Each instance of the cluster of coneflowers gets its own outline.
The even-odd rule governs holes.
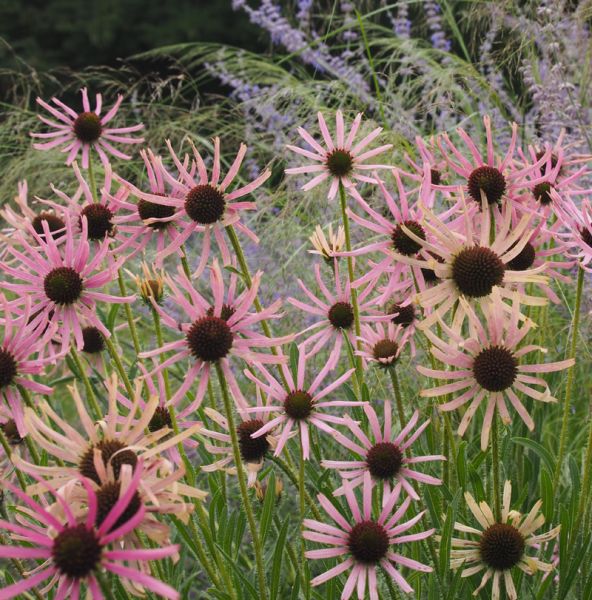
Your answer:
[[[312,236],[316,288],[299,281],[302,295],[286,300],[312,324],[288,336],[272,334],[282,316],[280,299],[265,308],[258,299],[263,272],[250,273],[239,235],[256,244],[258,239],[245,222],[246,211],[258,210],[254,194],[272,174],[268,168],[250,182],[239,174],[248,148],[242,143],[231,161],[223,160],[219,138],[204,150],[188,139],[189,153],[179,153],[168,140],[164,154],[142,148],[145,177],[133,182],[118,176],[109,158],[130,159],[116,147],[144,142],[135,135],[143,126],[111,127],[122,99],[103,115],[100,94],[92,111],[85,89],[80,113],[58,100],[38,101],[51,117],[39,116],[52,131],[34,134],[39,149],[61,148],[71,168],[73,185],[65,191],[52,187],[52,198],[29,199],[26,182],[19,187],[16,203],[1,210],[7,225],[1,239],[0,439],[3,447],[2,484],[15,504],[8,520],[1,520],[0,558],[13,560],[22,578],[0,590],[0,598],[13,598],[30,590],[39,597],[53,590],[56,598],[109,597],[112,574],[130,594],[179,598],[152,560],[179,561],[176,523],[187,524],[205,575],[213,586],[235,598],[217,546],[207,543],[207,494],[195,486],[200,471],[236,479],[252,545],[259,597],[267,600],[269,582],[253,496],[277,493],[265,489],[271,469],[284,471],[299,493],[304,557],[324,565],[304,588],[339,579],[342,598],[378,598],[380,571],[390,591],[412,592],[405,573],[433,569],[411,557],[412,541],[434,548],[435,530],[428,526],[421,486],[442,484],[424,463],[447,460],[443,454],[424,454],[416,444],[432,424],[420,418],[420,402],[401,394],[397,369],[402,352],[410,352],[420,374],[437,382],[420,395],[431,398],[453,446],[452,423],[458,421],[458,436],[480,436],[481,451],[492,453],[492,505],[464,494],[475,523],[453,525],[465,536],[452,539],[451,568],[482,576],[476,592],[492,581],[492,597],[517,598],[513,576],[516,567],[529,574],[554,568],[540,559],[542,547],[558,536],[559,527],[537,534],[544,522],[539,501],[525,514],[512,509],[512,484],[500,481],[499,442],[515,411],[531,431],[535,426],[527,408],[533,402],[556,402],[543,374],[571,368],[575,360],[542,361],[543,348],[531,343],[531,308],[559,301],[552,280],[566,281],[577,268],[578,311],[584,273],[592,268],[592,209],[585,196],[588,157],[572,155],[561,139],[541,147],[517,148],[518,130],[514,124],[509,148],[500,156],[486,116],[484,149],[461,129],[458,146],[445,134],[417,144],[403,167],[375,163],[392,145],[376,145],[381,128],[363,134],[362,114],[348,128],[337,110],[333,134],[319,112],[319,136],[298,129],[305,145],[287,147],[310,162],[285,171],[305,178],[302,191],[327,184],[329,200],[340,197],[341,225],[317,228]],[[313,453],[339,484],[313,501],[307,488],[305,465]],[[396,403],[369,393],[369,379],[387,377]],[[570,397],[565,398],[559,463],[563,458]],[[69,398],[54,389],[69,380]],[[97,157],[103,178],[96,184]],[[430,357],[416,350],[429,344]]]

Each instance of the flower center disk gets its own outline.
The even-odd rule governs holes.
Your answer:
[[[192,355],[197,359],[208,362],[215,362],[228,355],[233,345],[233,333],[225,320],[221,318],[212,316],[206,316],[195,321],[191,326],[186,336],[187,342]]]
[[[10,419],[1,425],[0,423],[0,428],[7,440],[11,445],[17,445],[23,442],[24,437],[23,439],[20,435],[14,419]]]
[[[415,221],[411,220],[405,220],[402,225],[398,224],[391,235],[393,246],[401,255],[410,256],[415,254],[421,249],[421,245],[411,238],[403,229],[403,225],[415,235],[424,241],[426,238],[425,232],[421,225]]]
[[[264,426],[263,420],[255,419],[243,422],[238,426],[237,431],[240,452],[242,459],[246,462],[257,463],[261,461],[270,448],[266,434],[252,439],[251,434],[256,432]]]
[[[480,351],[473,361],[473,373],[476,381],[483,388],[491,392],[500,392],[511,387],[515,380],[518,373],[518,362],[513,353],[503,346],[494,345]]]
[[[100,527],[107,517],[109,513],[118,501],[120,497],[120,490],[121,486],[119,482],[108,482],[100,487],[96,492],[97,502],[97,512],[95,522],[96,528]],[[135,492],[124,510],[114,524],[110,527],[109,532],[113,531],[126,523],[140,510],[142,503],[139,494]]]
[[[533,264],[536,257],[536,253],[533,245],[528,241],[518,255],[506,263],[506,268],[515,271],[524,271],[530,268]]]
[[[95,326],[89,326],[82,329],[83,343],[82,351],[91,354],[97,354],[104,350],[105,345],[102,333]]]
[[[549,182],[544,182],[536,185],[533,189],[533,194],[536,200],[540,202],[544,207],[552,203],[552,198],[550,193],[553,188]]]
[[[111,233],[113,229],[113,222],[112,224],[113,215],[112,211],[105,206],[97,203],[92,203],[84,207],[81,212],[81,219],[84,215],[87,219],[88,235],[88,239],[93,240],[100,240],[104,239],[106,235]]]
[[[364,564],[377,564],[388,553],[389,543],[388,535],[384,527],[373,521],[368,520],[356,524],[350,532],[348,538],[348,547],[352,555],[357,562]]]
[[[118,479],[123,465],[127,464],[134,468],[137,466],[137,455],[122,443],[116,440],[101,440],[95,445],[91,445],[81,458],[79,465],[79,472],[84,476],[95,481],[98,485],[102,484],[94,465],[94,448],[98,449],[101,453],[101,457],[105,465],[111,464],[115,479]]]
[[[336,302],[330,309],[328,313],[328,319],[333,327],[343,329],[350,329],[354,322],[354,314],[352,304],[345,302]]]
[[[54,564],[60,573],[74,579],[80,579],[90,574],[100,562],[102,549],[94,530],[88,529],[85,525],[81,524],[76,526],[66,528],[57,535],[53,542],[52,551],[52,556]]]
[[[399,346],[395,341],[385,338],[385,339],[378,341],[374,346],[372,351],[374,359],[383,364],[387,365],[391,365],[395,363],[398,357]]]
[[[65,224],[63,220],[53,213],[44,211],[35,216],[32,221],[31,224],[35,232],[39,235],[43,237],[44,235],[43,222],[46,222],[50,233],[53,239],[58,239],[65,235]]]
[[[18,372],[16,359],[11,353],[4,349],[0,349],[0,388],[6,387],[12,383]]]
[[[308,418],[314,410],[313,399],[311,395],[307,392],[302,390],[297,390],[289,392],[284,401],[284,409],[287,415],[293,419],[298,420],[304,420]]]
[[[166,428],[172,429],[172,421],[169,409],[163,406],[158,406],[155,411],[148,425],[149,431],[154,432]]]
[[[452,278],[459,291],[466,296],[473,298],[485,297],[490,294],[494,286],[503,284],[505,268],[503,263],[497,254],[487,247],[477,246],[462,249],[454,258],[452,264]]]
[[[499,523],[495,523],[485,530],[479,542],[479,547],[482,560],[491,568],[500,571],[506,570],[511,568],[518,564],[524,554],[525,546],[525,540],[519,531],[512,525]]]
[[[506,181],[504,176],[497,168],[486,166],[481,166],[472,171],[468,180],[468,190],[470,195],[476,202],[481,203],[481,190],[485,193],[488,204],[498,203],[501,199],[506,189]]]
[[[141,199],[138,201],[137,208],[139,217],[144,221],[148,219],[163,219],[172,217],[175,212],[175,207],[148,201]],[[171,223],[167,221],[168,222],[152,222],[148,224],[150,228],[158,230],[164,229]]]
[[[79,114],[73,125],[73,130],[78,140],[89,144],[98,140],[102,133],[102,124],[99,116],[93,112],[84,112]]]
[[[350,174],[353,169],[353,158],[349,151],[342,149],[335,149],[329,153],[326,158],[326,166],[330,174],[334,177],[344,177]]]
[[[225,211],[226,203],[223,193],[214,187],[208,184],[194,186],[187,194],[185,200],[185,209],[188,216],[197,223],[203,225],[211,224],[215,223],[221,219]]]
[[[74,269],[70,267],[57,267],[52,270],[45,276],[44,283],[44,290],[47,297],[57,304],[64,305],[68,305],[74,303],[81,296],[83,289],[83,282],[78,272]]]
[[[415,318],[415,309],[413,305],[409,304],[402,306],[396,303],[391,303],[387,309],[387,314],[395,314],[390,320],[395,324],[402,325],[403,327],[407,327],[412,324]]]
[[[388,442],[382,442],[374,445],[367,453],[366,460],[370,473],[374,478],[382,480],[390,480],[398,474],[403,463],[403,455],[401,451],[395,444]]]
[[[235,309],[231,306],[227,304],[223,304],[220,317],[222,320],[227,321],[234,315]],[[212,317],[214,316],[214,306],[210,306],[206,312],[207,316]]]

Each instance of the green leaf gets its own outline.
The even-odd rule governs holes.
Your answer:
[[[459,444],[458,448],[456,460],[456,464],[457,474],[460,486],[464,489],[466,489],[466,475],[467,471],[466,456],[466,449],[467,443],[463,441]]]
[[[531,450],[539,457],[550,474],[553,474],[554,470],[554,460],[550,452],[539,443],[529,438],[513,437],[512,441]]]
[[[279,533],[276,542],[273,558],[273,562],[271,570],[270,599],[275,600],[277,599],[280,586],[282,570],[282,561],[284,554],[284,550],[289,523],[289,520],[285,520]]]
[[[299,350],[297,345],[294,341],[290,346],[289,358],[290,362],[290,369],[295,383],[297,381],[297,377],[299,356]]]
[[[543,503],[542,506],[542,511],[547,521],[551,521],[554,513],[554,494],[552,478],[547,470],[543,469],[540,475],[541,497]]]
[[[262,544],[264,544],[272,524],[273,515],[276,504],[276,485],[275,474],[272,472],[267,481],[267,486],[260,521],[260,531]]]

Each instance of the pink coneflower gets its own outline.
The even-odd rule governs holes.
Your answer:
[[[314,249],[309,251],[309,253],[319,255],[329,264],[333,264],[335,258],[338,258],[338,254],[342,251],[345,246],[345,231],[342,225],[338,227],[335,233],[331,224],[329,224],[327,236],[320,225],[317,225],[313,234],[309,239]]]
[[[37,117],[45,124],[53,127],[54,131],[47,133],[31,133],[31,137],[51,140],[41,143],[35,143],[34,148],[41,150],[47,150],[62,146],[62,152],[68,152],[66,164],[70,165],[81,151],[83,168],[88,168],[90,151],[95,149],[105,167],[110,163],[107,153],[117,158],[128,160],[132,157],[123,153],[112,145],[112,142],[126,144],[136,144],[144,142],[144,138],[136,138],[129,135],[142,129],[143,123],[128,127],[112,128],[105,127],[115,116],[123,99],[123,95],[118,95],[116,104],[101,118],[102,98],[101,94],[96,94],[96,107],[92,112],[86,88],[81,88],[83,112],[78,113],[53,96],[51,100],[56,106],[52,106],[38,97],[36,102],[45,109],[60,122],[53,121],[41,115]]]
[[[261,429],[270,418],[270,413],[264,413],[251,419],[246,413],[241,413],[242,422],[236,427],[241,458],[248,473],[248,487],[254,487],[257,481],[257,475],[263,467],[265,458],[277,445],[277,437],[270,432],[254,438],[250,435]],[[236,474],[236,465],[228,466],[233,463],[234,459],[227,419],[216,410],[206,407],[203,412],[222,430],[218,431],[202,429],[199,434],[221,443],[217,445],[206,442],[204,444],[205,449],[215,456],[222,456],[217,461],[207,465],[200,465],[203,472],[213,472],[219,470],[224,470],[231,474]],[[264,407],[261,390],[257,387],[257,407]]]
[[[565,204],[559,213],[559,217],[565,226],[567,231],[560,236],[572,253],[569,256],[578,261],[579,266],[589,272],[592,272],[592,203],[587,199],[583,199],[579,209],[573,201]]]
[[[468,134],[460,127],[457,132],[469,151],[467,157],[457,148],[445,132],[437,140],[442,156],[451,169],[467,182],[466,190],[471,198],[480,206],[484,200],[489,205],[500,203],[504,196],[513,201],[517,201],[520,193],[526,186],[526,177],[546,162],[549,151],[533,164],[528,164],[516,169],[514,155],[519,127],[516,123],[512,123],[512,136],[507,150],[503,157],[497,156],[494,147],[494,141],[491,129],[491,121],[489,116],[483,116],[486,135],[486,153],[482,154]],[[458,191],[459,186],[455,185],[440,186],[440,189],[452,192]],[[537,179],[531,179],[529,185],[540,183]]]
[[[254,382],[271,400],[267,405],[243,408],[243,412],[255,415],[279,413],[250,436],[254,439],[261,437],[276,429],[277,443],[274,454],[279,457],[295,425],[300,434],[304,459],[308,459],[310,454],[309,426],[314,426],[326,433],[332,434],[336,430],[329,424],[344,424],[344,418],[323,412],[333,407],[362,406],[361,402],[335,400],[321,401],[345,382],[355,370],[350,369],[323,389],[319,390],[323,381],[334,366],[326,362],[310,385],[306,386],[306,361],[310,355],[306,353],[305,347],[300,345],[296,379],[294,379],[290,369],[282,363],[281,368],[287,384],[287,388],[281,383],[262,365],[257,365],[259,371],[263,374],[265,381],[258,378],[249,370],[245,370],[245,375]],[[281,434],[278,430],[283,426]]]
[[[298,278],[298,284],[313,304],[308,304],[294,298],[288,298],[288,302],[294,306],[316,317],[321,317],[321,320],[299,332],[300,336],[318,328],[318,330],[305,340],[307,345],[313,344],[309,354],[313,355],[320,351],[324,346],[333,341],[333,347],[326,363],[332,367],[337,364],[343,344],[343,337],[347,336],[352,346],[356,346],[354,326],[354,313],[351,295],[351,286],[348,279],[342,285],[337,262],[334,263],[334,271],[335,293],[331,292],[322,279],[319,264],[314,267],[316,280],[324,299],[317,298]],[[367,300],[368,295],[373,291],[373,284],[369,284],[358,296],[358,305],[361,323],[367,322],[388,321],[391,316],[381,316],[365,314],[376,304],[375,300]]]
[[[76,161],[72,166],[79,186],[77,191],[72,197],[52,186],[53,192],[63,201],[64,205],[48,200],[42,200],[43,203],[51,207],[65,221],[68,215],[77,227],[77,231],[81,231],[83,217],[86,218],[88,239],[92,241],[101,241],[108,237],[114,237],[116,233],[115,220],[116,212],[119,206],[119,202],[123,202],[128,193],[128,189],[120,187],[114,195],[110,194],[113,183],[111,164],[104,165],[104,181],[96,203],[88,183],[80,171]]]
[[[297,131],[310,148],[303,148],[287,144],[288,149],[313,161],[311,165],[285,169],[286,174],[316,174],[311,180],[302,186],[303,191],[308,191],[328,179],[332,179],[327,196],[330,201],[335,198],[340,183],[347,188],[353,186],[355,181],[375,183],[374,179],[363,173],[382,168],[392,168],[388,165],[366,164],[365,161],[392,148],[392,144],[387,144],[362,152],[381,133],[382,128],[376,128],[357,143],[355,139],[361,123],[362,113],[357,114],[346,137],[343,113],[339,109],[336,113],[336,128],[335,139],[331,136],[322,113],[318,113],[318,121],[325,147],[314,139],[307,131],[300,126]]]
[[[141,358],[149,358],[174,350],[174,355],[168,358],[153,371],[158,371],[185,359],[192,361],[192,365],[186,372],[184,381],[171,399],[171,403],[176,404],[180,398],[184,397],[195,381],[199,381],[192,406],[194,410],[199,406],[207,389],[213,363],[219,363],[233,395],[239,406],[247,404],[243,397],[230,366],[229,357],[234,356],[250,362],[278,363],[286,360],[284,356],[257,352],[253,349],[276,347],[292,339],[293,335],[282,338],[269,338],[255,331],[254,327],[263,320],[278,318],[279,300],[260,312],[249,312],[258,293],[262,272],[255,273],[251,286],[236,297],[232,287],[226,291],[219,263],[215,260],[210,269],[210,280],[213,303],[208,302],[193,286],[180,267],[175,279],[167,278],[167,283],[171,291],[170,299],[190,320],[180,323],[157,304],[152,304],[160,315],[164,324],[174,330],[184,332],[184,338],[164,344],[161,348],[139,354]]]
[[[197,424],[174,436],[168,427],[151,431],[149,427],[155,416],[159,405],[159,397],[151,396],[147,404],[141,406],[143,380],[137,380],[132,408],[124,416],[120,413],[118,379],[114,376],[106,381],[108,396],[108,412],[100,422],[94,423],[87,411],[76,387],[69,387],[82,428],[82,433],[61,417],[45,401],[39,404],[40,417],[33,410],[26,408],[25,419],[27,431],[39,446],[51,456],[62,461],[60,465],[43,467],[29,464],[27,468],[42,475],[54,487],[59,488],[68,483],[76,472],[100,485],[102,478],[98,471],[100,465],[94,458],[98,451],[103,464],[112,468],[113,477],[118,480],[122,465],[129,464],[134,468],[140,458],[148,471],[156,461],[160,464],[161,457],[165,451],[198,432],[201,426]],[[184,496],[203,498],[203,492],[176,481],[178,492]],[[144,482],[140,480],[140,490],[144,489]],[[147,486],[144,491],[149,494],[150,490]]]
[[[10,235],[15,231],[21,231],[26,234],[30,225],[41,237],[45,235],[43,229],[42,222],[47,222],[50,233],[58,243],[64,239],[65,231],[65,224],[62,218],[53,210],[41,210],[36,212],[29,206],[28,195],[28,184],[25,180],[18,182],[18,194],[15,196],[14,201],[20,212],[18,212],[8,203],[0,211],[0,215],[10,226],[10,230],[3,230],[6,234]]]
[[[435,198],[435,190],[440,190],[439,186],[445,183],[447,165],[445,160],[435,154],[437,150],[435,139],[431,138],[426,142],[418,135],[415,139],[415,143],[421,163],[417,161],[405,152],[405,159],[411,168],[411,171],[400,170],[402,174],[421,185],[429,187],[431,193],[424,199],[424,206],[432,209]]]
[[[512,422],[504,399],[509,401],[530,430],[534,430],[534,422],[515,392],[520,392],[535,400],[545,402],[556,402],[546,382],[536,375],[565,369],[575,364],[573,359],[550,363],[528,363],[523,359],[528,353],[546,350],[534,345],[518,346],[534,325],[530,320],[521,321],[518,298],[516,294],[509,317],[499,308],[500,298],[484,308],[485,326],[464,299],[460,299],[468,318],[469,336],[465,338],[442,323],[444,329],[451,338],[449,342],[444,341],[428,330],[424,332],[433,345],[431,352],[441,363],[455,368],[455,370],[440,370],[417,366],[418,371],[423,375],[441,380],[452,380],[454,382],[420,392],[423,397],[436,397],[453,393],[461,393],[454,400],[438,406],[441,411],[452,411],[470,402],[458,428],[458,435],[463,435],[481,403],[487,398],[487,403],[481,435],[481,450],[486,451],[493,419],[496,408],[505,424]]]
[[[341,445],[358,455],[362,459],[341,461],[333,460],[323,460],[322,465],[326,468],[337,469],[342,477],[347,480],[352,489],[363,483],[366,473],[370,473],[373,484],[383,484],[383,501],[387,501],[393,487],[402,487],[412,499],[418,501],[419,497],[409,480],[413,480],[430,485],[441,485],[441,480],[408,468],[416,464],[438,460],[446,460],[445,456],[440,455],[420,456],[410,456],[410,448],[431,422],[426,421],[413,432],[419,417],[419,412],[415,411],[411,419],[397,436],[392,430],[392,415],[390,402],[384,401],[384,423],[382,431],[375,409],[368,405],[364,405],[364,411],[368,419],[373,440],[347,415],[344,424],[358,440],[354,442],[340,432],[334,432],[334,437]],[[334,495],[342,495],[346,489],[344,484],[334,492]]]
[[[32,358],[44,344],[42,338],[44,328],[41,315],[31,317],[30,300],[25,298],[24,310],[20,316],[11,313],[8,303],[4,297],[0,297],[0,301],[3,311],[3,316],[0,321],[3,325],[3,338],[0,344],[0,398],[4,397],[19,436],[24,437],[26,433],[23,417],[23,403],[18,386],[34,393],[45,394],[52,394],[52,388],[32,380],[29,376],[41,374],[48,361],[38,357]]]
[[[409,334],[402,325],[395,324],[392,319],[400,317],[401,313],[400,311],[387,323],[386,328],[383,323],[377,323],[373,329],[371,325],[364,325],[359,339],[361,343],[361,348],[354,353],[362,357],[365,364],[372,363],[376,363],[379,367],[386,368],[395,366],[404,347],[408,340]]]
[[[406,522],[399,523],[410,503],[410,498],[406,498],[397,510],[392,513],[394,507],[399,498],[400,488],[394,489],[386,499],[377,520],[372,519],[372,485],[370,473],[366,472],[363,481],[363,502],[361,508],[348,481],[344,483],[346,500],[352,514],[345,517],[326,496],[320,494],[316,497],[323,508],[336,524],[330,525],[315,520],[305,519],[303,537],[310,541],[331,546],[328,548],[306,551],[305,556],[310,559],[324,559],[344,556],[344,561],[312,580],[311,585],[317,586],[351,569],[341,596],[341,600],[348,600],[356,588],[358,600],[364,600],[367,588],[371,600],[378,600],[377,571],[379,566],[394,580],[403,592],[409,593],[414,591],[398,570],[395,565],[426,573],[431,572],[432,568],[395,552],[406,543],[425,539],[434,533],[434,529],[412,534],[400,535],[413,527],[423,516],[423,511]]]
[[[110,337],[110,333],[96,313],[96,303],[132,303],[136,296],[120,297],[97,291],[116,278],[115,274],[120,262],[114,262],[109,254],[108,240],[99,243],[91,257],[87,229],[87,218],[82,217],[82,233],[76,241],[72,221],[66,217],[66,236],[61,253],[54,239],[50,236],[47,222],[43,221],[44,237],[39,236],[32,228],[30,232],[37,244],[36,248],[23,238],[8,247],[8,253],[18,261],[18,267],[0,262],[0,269],[25,283],[3,282],[4,287],[20,296],[10,304],[19,307],[30,297],[32,309],[48,327],[45,335],[48,339],[58,335],[62,343],[62,352],[67,352],[72,334],[75,338],[77,349],[82,350],[84,343],[81,323],[94,326],[106,337]],[[108,265],[102,270],[98,270],[105,261]],[[17,249],[16,244],[23,250]]]
[[[141,251],[144,252],[151,241],[155,240],[157,253],[155,259],[158,267],[162,261],[162,254],[168,245],[174,243],[179,234],[176,224],[172,219],[177,209],[173,206],[139,198],[136,203],[127,197],[114,199],[118,209],[118,215],[114,218],[123,241],[116,251],[120,253],[128,252],[130,248],[134,251],[128,256],[132,256]],[[163,173],[164,167],[160,158],[150,150],[141,150],[140,154],[145,164],[150,193],[155,196],[163,197],[177,196],[181,201],[184,195],[177,188],[172,190]],[[210,255],[206,252],[200,257],[204,267]],[[179,247],[176,251],[180,256],[183,250]],[[181,177],[177,174],[177,180],[181,182]]]
[[[238,173],[248,147],[242,143],[234,160],[225,177],[220,182],[221,171],[220,141],[217,136],[214,140],[214,154],[212,170],[209,176],[202,156],[192,143],[193,156],[197,169],[197,173],[187,168],[188,161],[181,163],[168,140],[167,145],[179,175],[175,179],[161,164],[159,170],[164,180],[170,187],[170,191],[164,196],[159,193],[151,193],[142,191],[129,182],[122,181],[138,198],[156,204],[160,207],[170,207],[174,209],[172,214],[160,218],[159,223],[172,223],[179,227],[179,233],[174,241],[158,253],[160,260],[177,251],[193,232],[203,232],[202,254],[208,255],[210,251],[211,237],[213,235],[219,247],[225,264],[230,263],[230,252],[224,237],[224,228],[232,225],[257,243],[258,239],[240,219],[242,211],[256,209],[256,203],[239,200],[250,194],[262,185],[271,176],[271,171],[267,168],[252,182],[229,191]]]
[[[0,528],[10,532],[12,539],[27,545],[0,545],[0,558],[19,558],[43,561],[21,581],[4,587],[0,594],[2,598],[8,599],[17,597],[34,587],[47,582],[41,593],[45,595],[55,588],[55,597],[79,599],[83,585],[87,585],[87,597],[98,600],[104,598],[94,574],[103,569],[121,578],[129,592],[139,588],[140,592],[151,591],[164,597],[176,600],[181,596],[168,585],[129,565],[145,565],[147,561],[170,557],[177,553],[179,546],[171,545],[153,549],[120,549],[119,540],[134,529],[143,520],[146,509],[141,505],[122,525],[118,523],[125,511],[129,510],[140,479],[141,469],[139,464],[133,476],[126,481],[127,487],[105,516],[100,526],[95,525],[100,507],[98,498],[86,478],[79,478],[87,495],[88,510],[84,521],[77,520],[69,505],[55,489],[45,483],[45,488],[53,495],[64,516],[61,520],[49,510],[6,480],[3,485],[27,507],[19,512],[19,525],[0,519]]]
[[[473,304],[485,305],[490,303],[494,290],[504,299],[512,298],[517,284],[547,284],[547,278],[539,274],[545,270],[544,263],[535,268],[516,270],[509,268],[509,263],[521,253],[530,239],[527,230],[533,218],[532,214],[525,214],[514,224],[512,206],[506,203],[502,206],[496,224],[495,240],[490,243],[491,212],[484,202],[477,218],[477,223],[473,224],[466,207],[462,206],[465,216],[462,228],[452,229],[433,213],[427,210],[423,225],[432,235],[431,240],[426,241],[407,228],[405,233],[422,247],[423,260],[393,252],[395,260],[425,269],[431,269],[437,279],[435,285],[420,292],[416,298],[424,309],[434,309],[420,324],[421,329],[429,327],[456,306],[453,327],[458,331],[466,316],[464,307]],[[522,293],[519,297],[521,304],[539,306],[546,304],[547,299]],[[499,307],[506,311],[511,310],[503,302]],[[459,303],[461,298],[467,301]]]
[[[538,548],[540,543],[545,543],[557,537],[560,531],[559,526],[543,534],[534,534],[545,522],[544,516],[539,514],[542,504],[542,500],[538,500],[526,516],[510,509],[512,489],[510,481],[506,481],[504,488],[501,520],[496,520],[490,507],[484,501],[477,503],[470,493],[465,492],[465,499],[470,510],[481,529],[455,522],[454,529],[478,537],[478,539],[452,538],[451,569],[464,568],[460,577],[469,577],[486,569],[479,586],[474,592],[475,596],[492,580],[492,600],[500,599],[500,584],[503,579],[507,600],[518,600],[518,595],[513,581],[512,572],[515,566],[528,575],[534,575],[537,571],[550,572],[554,565],[542,562],[537,558],[526,553],[528,548]]]

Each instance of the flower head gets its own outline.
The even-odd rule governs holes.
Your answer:
[[[423,512],[405,522],[400,522],[410,503],[410,498],[406,498],[393,514],[394,507],[399,498],[400,488],[394,489],[387,497],[378,518],[372,518],[372,486],[370,473],[366,472],[363,478],[363,502],[361,508],[349,482],[344,483],[346,499],[350,514],[344,516],[327,497],[321,494],[317,496],[319,502],[336,525],[330,525],[319,521],[308,519],[304,520],[305,529],[303,536],[306,540],[330,546],[322,549],[305,551],[305,556],[310,559],[321,559],[339,557],[344,557],[343,561],[328,571],[314,578],[310,584],[316,586],[350,570],[341,598],[345,600],[349,599],[357,587],[358,600],[364,600],[368,588],[370,600],[378,600],[377,579],[378,566],[396,582],[402,591],[408,593],[414,591],[395,566],[399,565],[421,572],[431,572],[432,568],[402,555],[398,551],[406,543],[425,539],[434,533],[433,529],[417,533],[401,535],[413,527],[423,517]]]
[[[365,161],[390,149],[392,144],[383,145],[369,150],[363,151],[381,132],[383,128],[377,128],[356,143],[356,138],[362,119],[362,113],[357,114],[346,137],[343,113],[339,109],[336,113],[336,127],[334,139],[331,135],[321,112],[318,113],[318,122],[325,147],[301,127],[297,130],[309,148],[287,145],[288,149],[313,161],[311,165],[285,169],[286,174],[316,174],[309,182],[302,186],[303,191],[310,190],[327,179],[331,179],[328,195],[329,200],[334,199],[340,183],[347,188],[351,187],[355,181],[375,183],[374,179],[363,173],[381,168],[391,168],[387,165],[366,164]]]
[[[442,323],[444,329],[450,337],[448,343],[427,330],[426,335],[433,345],[431,351],[435,358],[454,370],[441,370],[417,366],[418,371],[423,375],[441,380],[452,380],[452,382],[420,392],[423,397],[436,397],[452,393],[460,393],[456,398],[439,406],[439,410],[448,411],[456,410],[470,401],[469,407],[465,412],[458,429],[459,435],[463,435],[481,403],[486,400],[486,411],[481,433],[481,450],[486,451],[492,422],[496,409],[506,424],[512,421],[506,405],[507,399],[530,430],[534,430],[534,423],[516,392],[521,392],[532,399],[543,402],[556,402],[546,382],[538,374],[558,371],[574,365],[573,359],[549,363],[528,362],[523,358],[530,353],[545,350],[535,345],[521,345],[522,341],[535,324],[529,320],[521,321],[518,302],[515,296],[509,317],[499,309],[500,301],[484,308],[485,326],[462,297],[460,301],[468,317],[469,334],[466,339]]]
[[[410,448],[429,424],[429,419],[413,431],[420,415],[417,410],[397,436],[393,431],[391,406],[389,401],[384,403],[384,422],[382,430],[375,410],[369,405],[363,406],[370,425],[371,436],[366,435],[359,425],[346,415],[344,424],[358,441],[354,441],[340,432],[334,432],[334,437],[341,445],[359,456],[360,460],[322,460],[323,467],[337,469],[343,478],[354,488],[362,484],[366,473],[371,473],[373,485],[382,484],[384,490],[383,501],[387,500],[393,488],[402,487],[411,498],[418,500],[418,495],[409,481],[413,480],[430,485],[440,485],[442,480],[411,469],[415,464],[438,460],[447,460],[443,455],[421,456],[410,456]],[[339,495],[345,493],[345,483],[333,493]]]
[[[337,232],[334,232],[332,225],[329,225],[327,236],[324,232],[321,226],[317,225],[313,235],[309,238],[314,250],[308,250],[312,254],[321,255],[327,263],[332,263],[337,254],[345,247],[345,234],[343,226],[338,226]]]
[[[132,157],[123,153],[112,145],[112,143],[131,144],[143,143],[143,138],[138,138],[128,135],[143,129],[143,124],[117,128],[107,126],[117,113],[123,99],[123,95],[119,95],[116,102],[101,118],[102,100],[101,94],[96,94],[96,102],[95,109],[91,110],[87,89],[81,88],[83,112],[77,112],[55,97],[51,99],[54,106],[37,97],[37,103],[50,113],[58,122],[38,114],[38,119],[55,130],[47,133],[30,133],[34,138],[51,140],[40,143],[35,143],[34,148],[41,150],[47,150],[62,146],[62,152],[68,153],[66,163],[71,164],[81,152],[83,168],[88,168],[90,151],[95,149],[105,167],[109,164],[108,154],[128,161]]]
[[[456,569],[464,567],[461,577],[467,577],[485,570],[480,585],[475,591],[476,596],[492,578],[493,582],[492,599],[500,598],[500,583],[503,579],[508,600],[517,600],[518,596],[511,573],[516,566],[529,576],[539,571],[550,572],[554,567],[528,554],[528,548],[537,548],[542,544],[559,536],[560,527],[555,528],[546,533],[535,535],[535,531],[545,523],[544,515],[539,514],[542,504],[541,500],[537,501],[528,514],[524,515],[510,509],[512,488],[510,481],[506,481],[503,492],[503,502],[500,520],[496,520],[491,509],[485,501],[477,503],[470,493],[465,492],[465,499],[470,510],[481,529],[455,522],[454,529],[470,535],[471,539],[452,538],[451,568]]]

